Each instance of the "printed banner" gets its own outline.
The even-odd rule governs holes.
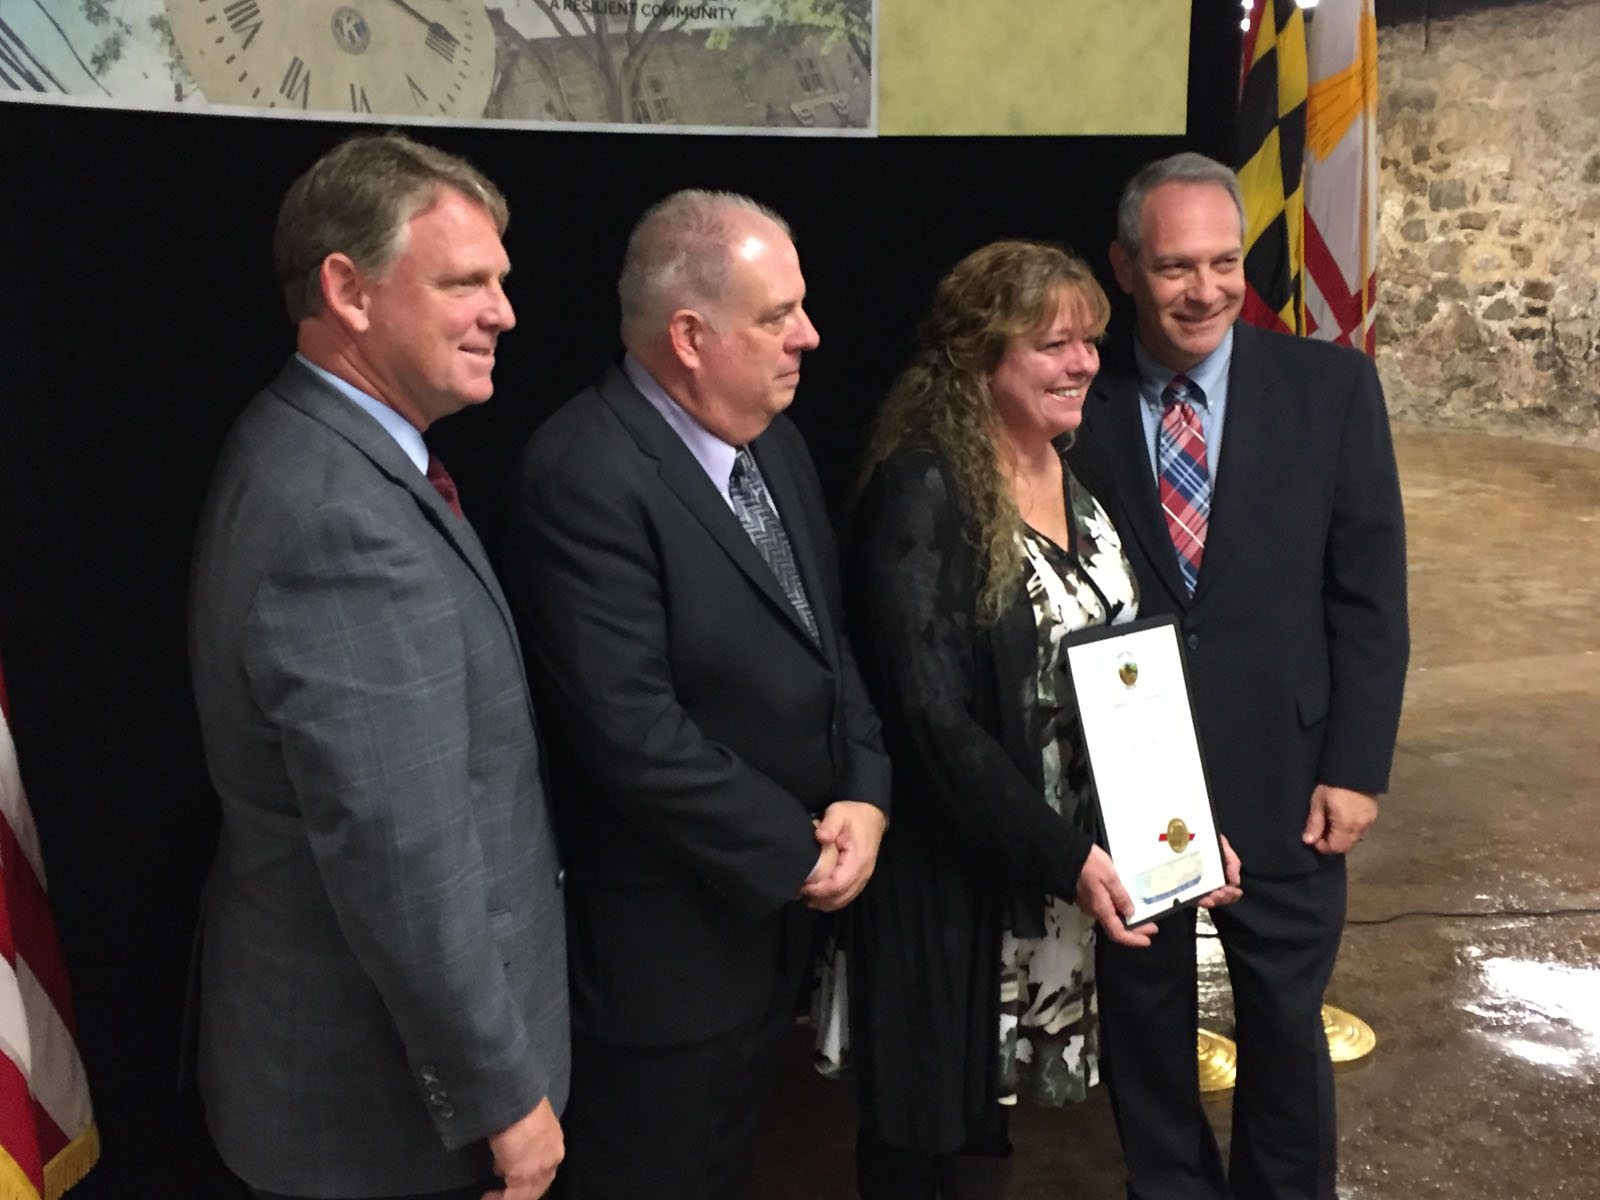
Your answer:
[[[877,0],[361,0],[0,0],[0,98],[148,109],[179,109],[395,122],[785,133],[871,134],[876,128],[873,56]]]

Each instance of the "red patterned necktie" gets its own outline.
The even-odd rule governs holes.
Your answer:
[[[438,458],[430,454],[426,475],[428,481],[437,491],[456,517],[463,518],[463,513],[459,500],[459,494],[451,477]]]
[[[1202,560],[1209,519],[1210,481],[1202,426],[1191,400],[1203,403],[1204,396],[1199,387],[1180,374],[1162,391],[1163,415],[1158,437],[1159,496],[1186,588],[1192,596]]]

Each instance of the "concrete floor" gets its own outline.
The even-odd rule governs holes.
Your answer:
[[[1376,1051],[1338,1073],[1342,1198],[1349,1200],[1518,1200],[1536,1197],[1600,1198],[1600,628],[1600,457],[1594,451],[1400,427],[1395,434],[1408,517],[1413,654],[1391,791],[1375,830],[1351,858],[1349,923],[1327,1000],[1369,1021],[1378,1035]],[[825,1200],[855,1196],[849,1163],[854,1127],[848,1087],[822,1081],[808,1070],[807,1030],[796,1030],[755,1192],[763,1200]],[[1064,1112],[1017,1111],[1017,1200],[1121,1200],[1121,1161],[1103,1088],[1087,1104]],[[1224,975],[1208,962],[1204,1024],[1225,1032],[1231,1019]],[[1227,1095],[1207,1105],[1221,1136],[1227,1135]]]

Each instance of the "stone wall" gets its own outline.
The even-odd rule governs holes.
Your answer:
[[[1397,24],[1380,30],[1380,208],[1378,360],[1393,414],[1401,419],[1600,446],[1600,35],[1600,0],[1533,0],[1431,21]]]

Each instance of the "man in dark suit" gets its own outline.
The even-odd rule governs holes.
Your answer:
[[[1176,613],[1187,648],[1197,719],[1220,825],[1243,862],[1243,900],[1213,913],[1233,982],[1239,1054],[1230,1167],[1225,1174],[1197,1090],[1194,913],[1168,918],[1150,948],[1132,952],[1102,940],[1099,979],[1104,1062],[1130,1177],[1129,1196],[1144,1200],[1333,1198],[1337,1163],[1333,1081],[1320,1012],[1345,913],[1345,857],[1375,818],[1392,760],[1408,651],[1403,522],[1399,485],[1382,393],[1372,361],[1352,349],[1259,331],[1242,323],[1244,210],[1233,172],[1200,155],[1184,154],[1149,165],[1131,180],[1121,202],[1112,268],[1138,310],[1134,360],[1104,371],[1092,389],[1072,461],[1109,496],[1140,586],[1141,614]]]
[[[655,205],[634,228],[620,282],[624,361],[556,413],[532,438],[517,476],[507,574],[526,638],[536,699],[553,729],[554,801],[566,851],[574,1028],[574,1083],[562,1193],[590,1200],[719,1200],[743,1195],[776,1048],[791,1017],[817,910],[841,908],[866,884],[885,822],[889,775],[876,721],[843,634],[835,553],[814,469],[799,434],[782,414],[794,396],[802,353],[819,342],[803,306],[805,283],[785,224],[744,196],[686,191]]]
[[[431,460],[421,435],[435,419],[489,398],[496,340],[514,321],[505,293],[504,198],[467,163],[396,135],[355,138],[330,151],[291,187],[280,210],[273,254],[297,334],[298,352],[240,416],[222,452],[199,532],[191,592],[191,668],[210,772],[222,802],[222,828],[202,914],[197,1068],[209,1127],[224,1161],[258,1196],[479,1198],[503,1176],[505,1200],[531,1200],[545,1192],[563,1152],[558,1118],[568,1083],[568,1022],[559,870],[543,794],[535,727],[511,613],[444,471]]]

